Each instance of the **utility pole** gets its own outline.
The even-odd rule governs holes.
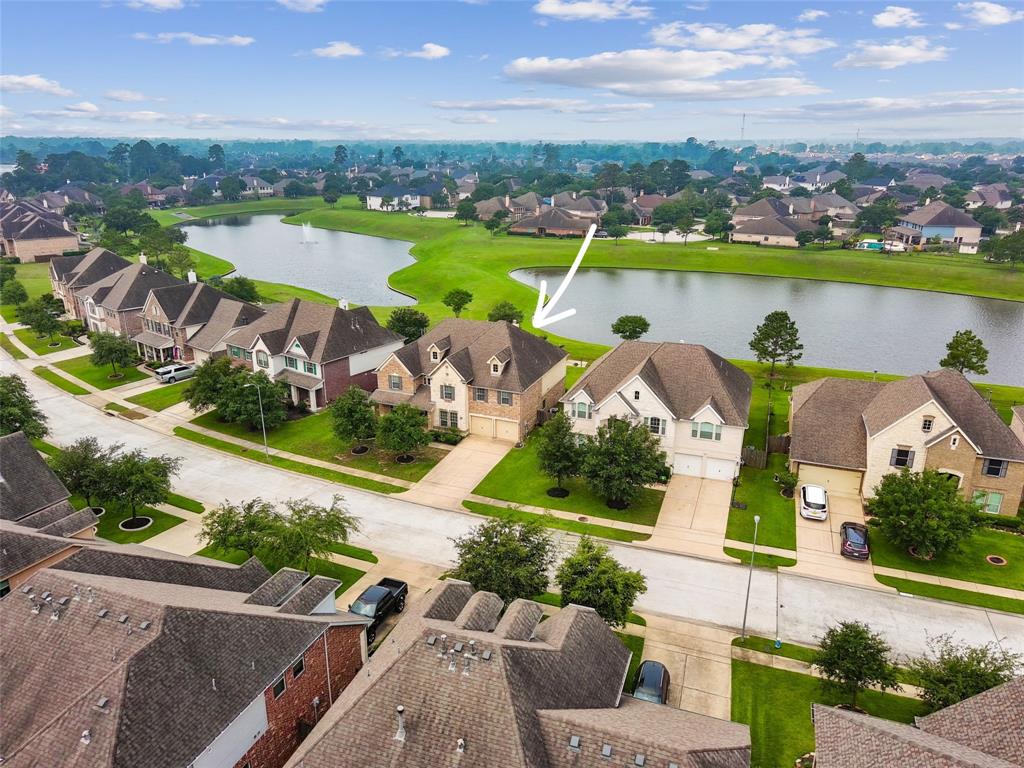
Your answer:
[[[741,126],[740,140],[741,144],[745,141],[745,130],[746,112],[742,113]]]

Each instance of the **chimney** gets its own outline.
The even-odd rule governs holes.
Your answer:
[[[788,208],[790,216],[791,215],[794,213],[794,205],[791,203]]]
[[[349,301],[345,298],[340,298],[338,301],[338,307],[343,310],[349,310]]]
[[[510,204],[510,194],[506,193],[505,197],[504,198],[504,203],[506,207],[511,207]]]
[[[140,252],[139,257],[139,263],[143,265],[148,265],[148,258],[144,252]]]
[[[193,284],[197,283],[197,275],[194,269],[190,269],[187,273],[187,277],[188,283]]]
[[[394,737],[394,740],[405,742],[406,738],[406,734],[404,718],[405,707],[399,704],[396,708],[396,712],[398,720],[398,729]]]

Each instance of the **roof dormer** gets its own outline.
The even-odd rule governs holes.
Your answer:
[[[487,361],[489,371],[492,376],[499,376],[503,374],[507,365],[511,358],[511,351],[509,347],[505,347],[490,358]]]
[[[427,351],[431,362],[437,364],[445,358],[451,347],[451,341],[449,336],[445,336],[428,346]]]

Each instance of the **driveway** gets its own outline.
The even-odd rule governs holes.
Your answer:
[[[399,495],[401,499],[440,508],[462,510],[462,502],[476,487],[493,468],[513,447],[511,443],[470,435],[465,438],[438,463],[413,489]]]
[[[840,555],[840,526],[847,521],[864,523],[863,505],[859,496],[830,492],[829,497],[829,518],[825,521],[806,520],[798,514],[796,500],[793,505],[796,518],[797,550],[797,565],[792,568],[792,572],[808,576],[879,589],[888,589],[875,580],[871,563],[851,560]]]
[[[672,476],[668,485],[657,523],[649,544],[660,549],[727,561],[722,549],[727,524],[732,488],[730,481],[709,479],[677,474]]]

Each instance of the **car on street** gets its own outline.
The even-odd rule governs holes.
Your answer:
[[[862,524],[848,521],[843,523],[840,528],[841,549],[840,554],[845,557],[860,560],[867,560],[870,554],[870,549],[868,541],[868,528]]]
[[[194,374],[194,369],[192,366],[183,364],[173,364],[159,368],[154,372],[157,379],[164,383],[174,383],[177,381],[192,377]]]
[[[608,231],[601,229],[595,231],[594,238],[605,239],[609,237]]]
[[[400,613],[404,611],[408,590],[408,584],[403,581],[385,577],[378,584],[369,587],[349,606],[348,611],[373,620],[366,630],[367,646],[371,645],[375,640],[377,631],[384,620],[393,613]]]
[[[826,489],[820,485],[806,484],[801,487],[800,494],[800,515],[806,519],[825,521],[828,516],[828,497]]]
[[[632,691],[632,697],[657,704],[666,704],[671,675],[662,663],[652,660],[646,660],[641,663],[637,670]]]

